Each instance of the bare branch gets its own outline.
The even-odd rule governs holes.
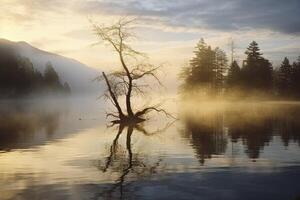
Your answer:
[[[142,133],[147,136],[151,136],[162,133],[164,132],[172,126],[177,120],[173,120],[173,121],[166,124],[163,128],[155,130],[155,131],[150,132],[143,127],[144,126],[137,125],[135,126],[136,130]]]
[[[177,119],[177,118],[173,116],[165,110],[164,109],[160,109],[156,107],[146,107],[148,108],[144,108],[142,111],[136,112],[136,116],[139,117],[144,115],[152,111],[160,112],[164,113],[167,117],[175,119]]]
[[[143,63],[136,66],[136,67],[132,69],[131,74],[133,78],[133,80],[138,80],[144,77],[148,76],[154,78],[161,86],[163,85],[159,79],[157,73],[161,66],[156,66],[149,64],[145,64]]]
[[[120,117],[116,114],[111,113],[107,113],[106,116],[106,118],[111,117],[118,118]]]
[[[104,72],[102,72],[102,73],[107,85],[112,101],[113,99],[114,104],[117,109],[119,113],[120,118],[123,118],[124,116],[124,115],[120,106],[116,97],[111,88],[109,81],[106,76]]]

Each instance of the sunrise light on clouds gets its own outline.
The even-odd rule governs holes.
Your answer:
[[[137,26],[139,40],[133,43],[137,48],[147,53],[156,62],[169,64],[178,67],[188,60],[196,42],[203,37],[209,44],[220,47],[229,51],[230,39],[234,40],[236,47],[236,55],[239,60],[244,59],[244,50],[248,43],[254,39],[258,41],[266,56],[278,64],[282,59],[281,53],[289,54],[290,59],[294,59],[298,56],[300,49],[300,26],[298,10],[300,1],[292,0],[288,2],[267,0],[254,3],[246,0],[231,0],[226,2],[218,0],[209,1],[201,0],[175,1],[161,1],[155,0],[145,1],[129,0],[121,1],[91,0],[50,1],[46,0],[2,0],[0,7],[1,11],[0,26],[0,37],[16,41],[25,41],[39,48],[76,59],[92,67],[98,68],[111,67],[115,65],[113,56],[102,46],[92,46],[98,39],[93,35],[89,21],[91,18],[99,22],[112,22],[122,16],[136,17],[140,22]]]

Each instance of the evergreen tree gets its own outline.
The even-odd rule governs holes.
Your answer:
[[[241,71],[242,79],[242,84],[245,89],[250,90],[260,90],[266,92],[270,92],[272,88],[273,78],[272,76],[273,70],[271,63],[267,59],[263,58],[257,43],[255,41],[251,42],[245,53],[247,56],[247,58],[243,67]]]
[[[228,88],[230,88],[239,87],[241,79],[241,70],[237,62],[234,60],[230,66],[229,69],[227,79],[227,84]]]
[[[57,73],[50,62],[48,62],[45,69],[44,76],[45,87],[50,91],[61,90],[63,89],[63,87],[60,82],[59,77]]]
[[[294,96],[299,98],[300,96],[300,56],[299,56],[297,61],[293,63],[292,67],[291,84],[292,92]]]
[[[16,92],[16,88],[18,88],[20,84],[18,82],[18,75],[19,67],[17,57],[13,51],[13,50],[0,46],[0,95],[5,97],[6,96],[11,96],[15,94]]]
[[[45,82],[49,84],[49,85],[53,84],[57,84],[59,82],[59,78],[56,72],[51,63],[52,62],[48,62],[46,65],[45,72],[44,71],[44,76]]]
[[[213,69],[212,71],[214,64],[214,53],[211,49],[211,47],[206,44],[202,38],[197,45],[196,49],[194,52],[195,56],[191,61],[190,63],[192,71],[192,79],[193,83],[199,84],[203,84],[201,85],[207,84],[213,80]]]
[[[18,87],[18,93],[21,94],[27,94],[31,92],[34,88],[35,80],[35,72],[33,66],[33,65],[29,59],[30,58],[22,57],[18,57],[18,83],[20,87]]]
[[[45,72],[45,76],[35,69],[30,59],[16,55],[13,50],[5,48],[0,47],[0,97],[18,97],[27,95],[38,92],[41,93],[53,92],[58,93],[56,92],[70,93],[70,87],[67,83],[63,86],[59,81],[59,77],[50,63],[48,63]]]
[[[67,94],[71,94],[71,89],[68,83],[66,81],[63,86],[65,94],[66,93]]]
[[[247,56],[247,62],[251,62],[252,61],[254,62],[262,58],[262,53],[260,53],[260,48],[258,47],[258,43],[254,41],[252,41],[249,45],[249,46],[246,51],[245,53]]]
[[[291,92],[292,88],[292,66],[291,66],[289,61],[287,57],[285,57],[279,69],[278,78],[278,92],[280,96],[289,96]]]
[[[197,44],[194,53],[195,57],[191,59],[189,67],[183,69],[180,77],[184,79],[184,83],[181,88],[186,91],[190,91],[190,89],[196,90],[202,94],[208,96],[214,96],[221,93],[224,87],[225,74],[227,69],[227,58],[225,52],[218,48],[213,49],[208,45],[207,45],[202,38]]]
[[[201,92],[204,94],[207,94],[211,88],[213,79],[213,70],[214,60],[213,62],[214,53],[211,49],[211,47],[206,44],[202,38],[197,44],[194,51],[195,57],[191,59],[190,64],[190,65],[186,71],[186,77],[184,77],[185,81],[183,88],[186,90],[190,89],[201,88]]]
[[[44,78],[42,74],[42,73],[35,69],[34,72],[35,76],[34,77],[34,91],[38,92],[42,92],[43,89],[45,84],[44,83]]]

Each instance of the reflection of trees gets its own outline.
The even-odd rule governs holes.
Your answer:
[[[246,149],[246,153],[248,157],[254,159],[259,158],[260,151],[272,140],[273,132],[273,119],[262,119],[262,121],[255,121],[255,123],[246,119],[240,119],[241,122],[237,124],[232,121],[233,119],[229,120],[229,132],[228,132],[232,142],[238,142],[239,139],[241,139]]]
[[[100,193],[97,194],[96,199],[99,197],[103,197],[107,199],[114,199],[118,197],[121,199],[126,198],[125,195],[134,195],[134,191],[129,191],[130,189],[129,185],[131,184],[128,180],[134,180],[144,178],[152,175],[156,173],[161,162],[160,158],[156,162],[152,163],[132,150],[132,144],[131,140],[133,132],[136,131],[142,133],[143,135],[150,136],[160,133],[167,129],[171,124],[168,124],[165,128],[152,132],[148,132],[142,125],[138,124],[132,124],[126,125],[119,124],[118,131],[110,147],[108,157],[106,157],[105,161],[101,161],[101,160],[96,163],[98,169],[104,173],[109,171],[109,173],[114,174],[118,174],[114,184],[109,188]],[[126,130],[126,150],[118,142],[121,135]]]
[[[226,138],[223,133],[222,120],[222,116],[213,116],[216,118],[209,118],[211,119],[205,121],[205,123],[201,120],[203,122],[192,121],[194,120],[189,120],[186,122],[186,126],[187,132],[191,142],[193,148],[195,149],[197,157],[198,158],[200,163],[204,165],[205,159],[211,158],[212,155],[219,155],[224,153],[226,149],[226,145],[227,143]]]
[[[55,112],[49,113],[37,112],[15,111],[1,111],[0,118],[0,150],[8,150],[13,148],[17,148],[24,147],[25,143],[28,141],[34,140],[37,132],[45,131],[47,137],[51,137],[54,132],[55,132],[59,125],[59,113]]]
[[[228,138],[234,143],[241,141],[249,158],[254,159],[259,158],[261,152],[272,140],[274,136],[279,136],[285,146],[288,146],[290,142],[298,142],[300,146],[300,126],[299,122],[300,116],[300,106],[279,106],[277,107],[265,107],[238,109],[233,108],[222,110],[215,110],[211,113],[204,113],[191,117],[185,117],[185,127],[184,132],[186,137],[189,138],[192,145],[201,164],[202,164],[213,155],[225,154]]]
[[[300,117],[300,109],[295,109],[291,108],[286,112],[284,113],[284,117],[276,120],[276,126],[277,130],[280,134],[281,139],[285,147],[286,146],[287,147],[288,146],[290,142],[298,142],[298,143],[300,147],[300,125],[299,121]]]

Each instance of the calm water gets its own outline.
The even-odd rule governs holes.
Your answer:
[[[174,122],[163,117],[154,117],[148,122],[135,127],[107,127],[103,106],[92,99],[79,99],[70,101],[60,100],[42,103],[32,101],[0,102],[0,199],[129,199],[270,199],[300,199],[300,104],[292,103],[256,103],[208,104],[193,104],[176,111],[180,113],[180,120]]]

